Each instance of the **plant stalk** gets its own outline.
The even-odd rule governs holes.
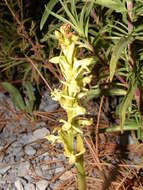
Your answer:
[[[78,179],[78,190],[86,190],[86,179],[84,165],[84,158],[82,154],[77,160],[75,166],[76,164]]]

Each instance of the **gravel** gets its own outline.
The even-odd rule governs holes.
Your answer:
[[[29,173],[30,165],[31,164],[27,161],[25,162],[23,162],[19,164],[18,171],[18,176],[24,177],[25,176]]]
[[[43,128],[35,130],[33,133],[33,137],[35,140],[42,139],[43,139],[43,137],[49,134],[50,134],[50,132],[47,128],[43,127]]]
[[[25,190],[35,190],[36,189],[34,184],[30,183],[28,185],[27,183],[24,187]]]
[[[49,145],[48,141],[45,140],[44,143],[39,143],[46,135],[50,134],[50,130],[47,127],[47,123],[43,121],[36,121],[34,124],[25,117],[18,116],[19,112],[14,108],[10,97],[5,96],[4,94],[0,93],[0,112],[3,112],[4,117],[8,121],[0,132],[0,190],[46,190],[46,188],[53,177],[57,173],[64,169],[64,163],[56,168],[56,164],[53,165],[54,169],[53,167],[52,171],[47,163],[53,160],[54,156],[53,154],[52,158],[48,151],[43,152]],[[55,111],[59,105],[54,101],[50,98],[48,104],[41,101],[41,105],[48,107],[43,107],[45,111]],[[11,106],[12,110],[8,110],[2,103],[6,102],[6,104]],[[49,96],[46,95],[46,102]],[[48,187],[49,190],[53,189]]]
[[[56,111],[59,106],[58,102],[57,102],[53,100],[52,99],[49,92],[47,91],[45,91],[42,97],[41,102],[39,109],[40,111],[45,112],[52,112]]]
[[[8,166],[6,167],[1,167],[0,170],[0,174],[5,174],[11,167],[12,166]]]
[[[37,182],[36,185],[36,190],[46,190],[47,187],[49,182],[45,180],[41,180]]]
[[[15,183],[15,188],[16,186],[17,190],[24,190],[24,188],[20,180],[17,180]]]
[[[28,145],[25,147],[25,153],[30,156],[34,155],[35,153],[36,155],[36,151],[32,146]]]

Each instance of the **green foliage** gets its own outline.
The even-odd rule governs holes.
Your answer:
[[[123,132],[123,127],[125,122],[126,114],[126,113],[128,109],[130,105],[131,106],[132,101],[137,85],[137,83],[134,72],[131,76],[130,83],[130,85],[127,93],[122,102],[120,106],[120,116],[121,122],[120,120],[121,124],[121,129]]]
[[[116,11],[117,12],[121,13],[122,12],[126,12],[127,10],[126,9],[125,2],[127,1],[123,0],[124,1],[118,0],[95,0],[95,3],[102,6],[109,8]]]
[[[25,104],[23,99],[20,93],[16,87],[15,87],[11,84],[7,82],[3,82],[2,85],[5,90],[9,92],[12,96],[13,102],[15,106],[21,110],[25,110]]]
[[[56,5],[58,1],[56,0],[50,0],[50,2],[45,6],[45,10],[40,23],[40,29],[41,31],[46,22],[50,14],[50,12],[49,11],[51,11],[55,5]],[[46,10],[50,10],[48,11]]]
[[[53,95],[70,114],[76,116],[77,112],[81,114],[87,112],[79,106],[79,102],[73,104],[75,97],[68,96],[74,91],[78,94],[76,98],[80,98],[84,97],[87,100],[104,96],[122,96],[122,101],[116,112],[116,117],[120,119],[120,130],[124,129],[129,120],[134,121],[138,118],[142,118],[143,112],[143,66],[142,68],[143,52],[142,44],[143,38],[143,0],[137,0],[132,1],[124,0],[71,0],[50,0],[45,7],[45,10],[41,20],[40,27],[44,37],[40,40],[37,35],[36,24],[30,18],[26,20],[24,18],[22,6],[16,3],[8,2],[15,16],[18,15],[18,17],[10,19],[12,13],[8,12],[6,0],[0,3],[0,38],[2,42],[0,48],[0,64],[1,80],[7,81],[18,80],[36,82],[37,86],[40,84],[40,78],[37,74],[36,67],[43,75],[47,79],[47,69],[57,76],[58,70],[55,69],[59,67],[63,75],[63,80],[60,82],[65,86],[64,93],[58,90],[54,91]],[[31,88],[29,84],[25,83],[27,91],[28,101],[26,111],[31,114],[34,106],[34,95],[31,94]],[[54,36],[54,31],[58,29],[63,23],[67,32],[70,26],[73,30],[67,34],[66,49],[64,49],[65,45],[61,45],[65,39],[61,36],[59,31]],[[62,121],[64,130],[72,128],[66,121]],[[90,85],[90,89],[86,92],[86,82],[90,82],[92,78],[93,86]],[[60,52],[57,48],[58,44],[58,40],[62,50],[61,56],[55,56]],[[70,45],[68,38],[70,39],[73,33],[75,38]],[[93,67],[93,78],[87,76]],[[72,77],[76,79],[69,82],[70,77],[69,73],[73,73]],[[81,133],[81,128],[75,128],[77,133]],[[138,129],[138,137],[143,138]],[[67,64],[67,59],[74,65]],[[74,104],[75,110],[70,113]],[[20,24],[15,20],[19,18]],[[44,42],[45,48],[40,44]],[[51,62],[56,64],[51,67]],[[69,94],[66,94],[69,87]],[[133,5],[129,8],[128,4]],[[97,63],[93,66],[92,62]],[[48,57],[54,57],[49,60]],[[72,57],[76,57],[75,61]],[[78,87],[82,85],[82,89]],[[66,98],[67,102],[63,102]],[[26,103],[23,99],[25,107]],[[30,59],[33,64],[29,62]]]
[[[32,117],[33,108],[34,110],[35,100],[36,102],[35,96],[33,90],[32,84],[29,82],[25,82],[24,87],[26,89],[26,93],[27,99],[24,100],[23,96],[21,94],[17,88],[11,84],[7,82],[2,82],[2,87],[11,94],[13,100],[14,106],[18,108],[20,110],[25,112],[26,113],[31,115]]]
[[[122,53],[125,48],[127,48],[128,44],[132,41],[128,39],[130,38],[121,37],[123,38],[120,38],[118,42],[117,42],[113,48],[113,51],[110,62],[110,81],[112,81],[112,79],[113,79],[116,68],[116,65],[118,61],[121,56]]]
[[[84,38],[88,38],[88,34],[89,24],[90,13],[92,9],[94,2],[94,0],[91,0],[91,1],[84,4],[81,8],[81,10],[79,14],[77,11],[76,6],[76,2],[75,0],[71,1],[67,2],[69,1],[59,0],[59,1],[65,12],[68,17],[67,20],[65,17],[55,13],[52,11],[51,11],[54,6],[57,2],[57,0],[54,4],[53,0],[51,0],[47,5],[41,21],[40,28],[42,29],[43,26],[47,19],[50,13],[52,15],[64,23],[68,23],[78,34],[80,36]],[[50,7],[49,5],[50,3]]]

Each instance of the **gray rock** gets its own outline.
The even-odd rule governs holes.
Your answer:
[[[28,126],[29,124],[28,120],[24,118],[22,118],[21,120],[20,118],[19,125],[25,126]]]
[[[41,180],[37,182],[36,185],[36,190],[46,190],[46,189],[48,185],[48,181],[44,180]]]
[[[135,144],[135,141],[131,135],[128,135],[128,144],[133,145],[131,144]]]
[[[45,137],[46,135],[50,134],[49,130],[47,128],[43,127],[43,128],[38,129],[33,132],[33,136],[35,140],[41,139]]]
[[[57,156],[58,160],[64,160],[62,161],[67,162],[67,160],[64,154],[58,154]]]
[[[25,175],[24,177],[16,177],[17,180],[21,180],[20,181],[23,186],[23,187],[27,184],[27,180],[25,179]]]
[[[5,138],[9,137],[9,136],[14,138],[14,139],[11,140],[14,141],[15,139],[15,135],[13,132],[14,128],[16,128],[16,124],[14,122],[10,122],[7,124],[6,125],[3,130],[3,137]]]
[[[34,184],[30,183],[28,185],[27,183],[24,187],[25,190],[35,190],[35,188]]]
[[[32,133],[27,133],[29,134],[24,134],[19,137],[19,141],[24,145],[28,144],[26,143],[30,143],[34,141],[35,141],[35,139]]]
[[[15,188],[16,186],[17,190],[24,190],[23,186],[20,180],[17,180],[15,183]]]
[[[57,189],[55,190],[59,189],[57,188],[60,184],[61,183],[57,181],[56,183],[51,183],[50,186],[51,189],[53,190]]]
[[[29,172],[30,167],[30,163],[28,161],[26,162],[20,163],[18,170],[18,176],[22,177],[26,176]]]
[[[25,147],[25,153],[30,156],[34,155],[36,152],[36,151],[32,146],[28,145]]]
[[[42,155],[44,160],[46,161],[50,159],[49,154],[50,153],[46,152]]]
[[[0,174],[5,174],[11,167],[12,166],[8,166],[6,167],[1,167],[0,170]]]
[[[55,170],[55,172],[56,174],[61,172],[64,171],[64,167],[62,165],[61,167],[57,167]]]
[[[6,97],[4,94],[5,93],[0,92],[0,100],[4,101],[3,100],[3,98],[7,98]]]
[[[55,111],[59,106],[59,104],[51,98],[51,96],[49,92],[47,90],[43,95],[41,101],[41,105],[40,103],[39,109],[40,111],[51,112]]]
[[[42,177],[43,175],[43,174],[42,170],[40,166],[37,166],[35,169],[35,171],[37,175]]]

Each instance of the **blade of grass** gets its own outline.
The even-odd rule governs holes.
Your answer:
[[[123,127],[125,122],[126,116],[126,112],[128,108],[131,104],[134,94],[135,90],[137,86],[137,83],[134,72],[131,77],[130,86],[126,96],[124,97],[122,103],[120,105],[120,109],[119,107],[120,113],[120,125],[121,131],[123,131]]]
[[[15,106],[21,110],[25,110],[25,104],[23,99],[20,93],[16,87],[11,84],[7,82],[2,82],[2,87],[9,92],[12,96],[13,102]]]
[[[50,2],[46,5],[45,10],[40,23],[40,30],[42,30],[50,14],[50,12],[46,10],[49,9],[47,10],[52,10],[56,4],[57,4],[58,0],[50,0]]]
[[[67,6],[66,1],[65,3],[65,0],[63,4],[62,0],[59,0],[65,11],[67,15],[71,20],[74,26],[77,26],[77,24],[76,20],[72,14],[71,13]]]
[[[116,66],[117,62],[121,55],[123,50],[128,46],[129,40],[131,38],[128,38],[122,37],[115,45],[113,49],[113,52],[111,57],[110,66],[110,81],[112,81],[116,68]]]

